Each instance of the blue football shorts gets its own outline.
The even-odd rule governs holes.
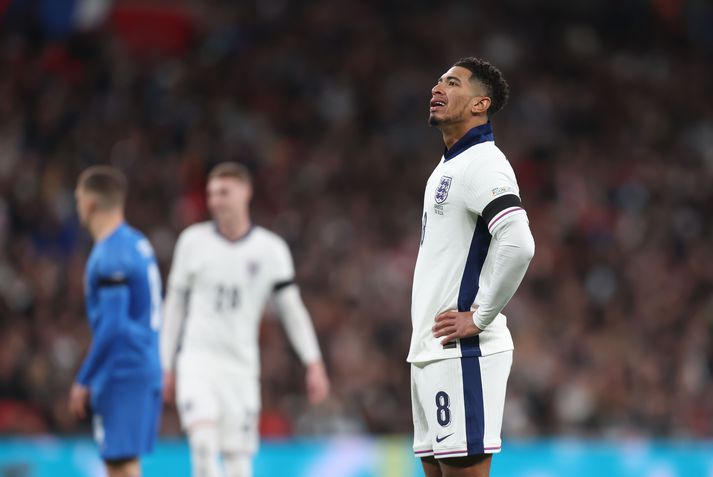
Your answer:
[[[105,460],[131,459],[152,451],[158,434],[162,407],[161,386],[154,380],[125,380],[107,382],[100,390],[92,393],[91,405],[93,414],[93,423],[94,437],[99,447],[101,457]]]

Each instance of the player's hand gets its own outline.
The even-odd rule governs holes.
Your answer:
[[[306,386],[308,398],[311,404],[318,404],[325,400],[328,397],[330,389],[330,382],[323,362],[320,360],[307,365],[306,378]]]
[[[71,388],[69,398],[68,405],[70,414],[76,418],[81,419],[85,419],[87,416],[87,407],[89,402],[90,394],[89,388],[86,387],[78,383],[74,383]]]
[[[474,311],[459,312],[455,310],[451,310],[438,315],[435,320],[435,324],[432,328],[434,337],[439,338],[443,337],[440,344],[444,345],[459,338],[465,338],[475,336],[482,332],[473,322],[473,317]]]
[[[175,373],[172,371],[166,371],[163,376],[163,399],[166,404],[171,405],[175,405]]]

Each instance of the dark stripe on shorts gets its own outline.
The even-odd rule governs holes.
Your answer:
[[[476,455],[484,453],[484,410],[482,381],[479,357],[462,357],[461,362],[463,385],[465,414],[466,422],[466,434],[468,451],[468,455]]]

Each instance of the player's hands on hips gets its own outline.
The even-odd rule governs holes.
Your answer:
[[[173,405],[175,404],[175,373],[172,371],[166,371],[163,376],[163,399],[166,404]]]
[[[89,402],[90,392],[88,388],[78,383],[74,383],[71,388],[70,392],[68,405],[70,414],[76,418],[81,419],[85,419],[87,416],[87,407]]]
[[[451,310],[438,315],[435,320],[435,324],[432,329],[435,338],[439,338],[443,337],[440,344],[444,345],[458,338],[465,338],[475,336],[482,332],[474,323],[473,318],[474,311],[459,312],[455,310]]]
[[[319,404],[327,398],[330,390],[330,384],[323,361],[319,360],[307,365],[306,378],[306,386],[308,398],[311,404]]]

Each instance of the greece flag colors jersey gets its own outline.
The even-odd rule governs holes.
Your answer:
[[[273,292],[293,283],[294,275],[293,261],[287,244],[277,235],[259,226],[253,226],[245,236],[233,242],[220,235],[213,221],[191,225],[179,236],[168,281],[170,289],[187,291],[189,295],[183,335],[177,360],[177,370],[214,365],[230,369],[241,375],[254,378],[259,375],[259,358],[258,339],[259,323],[266,304]]]
[[[444,346],[433,335],[432,329],[437,315],[450,310],[467,311],[479,303],[479,297],[487,291],[493,277],[493,266],[488,253],[496,244],[490,239],[495,231],[513,217],[525,213],[521,206],[518,187],[512,167],[494,142],[491,124],[487,123],[472,129],[447,151],[429,178],[425,190],[421,242],[415,269],[412,294],[412,318],[413,332],[407,360],[414,364],[450,358],[484,356],[513,349],[513,343],[504,315],[499,314],[478,336],[457,340]]]

